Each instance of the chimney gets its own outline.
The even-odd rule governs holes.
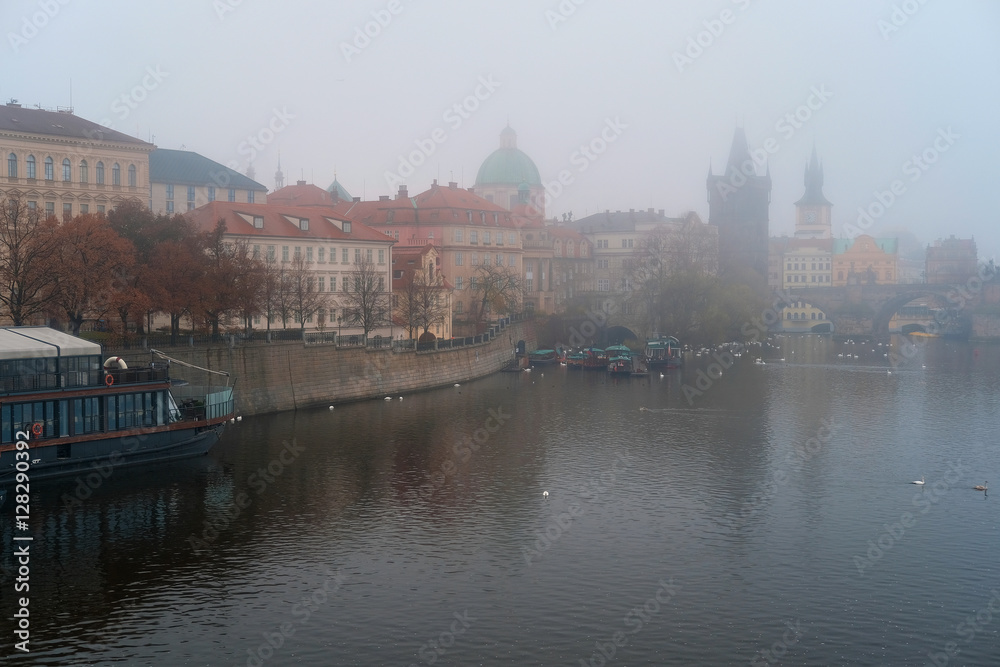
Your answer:
[[[436,177],[432,182],[432,187],[434,187],[438,185]]]
[[[475,188],[471,187],[467,189],[470,193],[475,194],[474,189]]]
[[[361,202],[361,197],[354,197],[353,200],[354,203],[358,203]]]
[[[297,186],[303,186],[307,184],[305,180],[297,180],[296,183]]]
[[[379,201],[381,202],[385,202],[390,200],[390,197],[387,195],[380,195],[379,197]]]
[[[448,187],[451,189],[457,189],[458,184],[457,183],[457,182],[452,181],[448,183]]]
[[[398,193],[396,199],[404,199],[408,197],[407,187],[404,183],[404,185],[400,185],[398,189]]]

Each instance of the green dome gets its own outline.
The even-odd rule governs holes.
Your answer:
[[[484,161],[477,174],[476,185],[509,185],[525,183],[532,185],[541,185],[540,175],[533,161],[522,151],[516,148],[500,148],[495,151]]]
[[[508,125],[501,133],[501,147],[486,158],[478,172],[475,184],[479,186],[486,185],[518,185],[526,183],[533,186],[542,186],[538,170],[531,158],[516,147],[516,132]]]

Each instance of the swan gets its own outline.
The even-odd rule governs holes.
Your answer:
[[[389,396],[387,396],[383,399],[386,401],[390,401],[393,399]]]
[[[330,405],[328,409],[332,411],[333,410],[336,408],[332,405]]]
[[[456,383],[452,386],[456,387],[460,387],[461,385],[458,383]]]
[[[921,479],[922,480],[910,482],[912,483],[910,484],[924,485],[925,483],[923,475]]]
[[[544,492],[543,490],[543,497],[546,498],[548,497],[549,493],[546,489]]]
[[[987,481],[982,485],[978,485],[972,488],[975,490],[980,491],[987,491],[988,489],[988,481]]]

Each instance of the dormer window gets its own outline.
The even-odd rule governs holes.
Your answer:
[[[470,209],[468,212],[467,210],[467,218],[468,222],[472,222],[473,220],[473,213]]]
[[[349,221],[343,221],[343,225],[342,230],[345,233],[350,234],[351,232],[351,222]]]
[[[253,224],[254,228],[259,229],[263,229],[264,224],[264,220],[263,216],[254,216],[253,220]]]
[[[300,218],[299,223],[300,229],[303,231],[308,231],[309,227],[309,219],[307,218]]]

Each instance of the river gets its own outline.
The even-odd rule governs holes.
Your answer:
[[[695,357],[684,370],[622,379],[554,365],[413,395],[246,419],[232,425],[208,456],[149,469],[117,470],[87,496],[73,480],[33,488],[30,593],[31,639],[24,665],[853,665],[1000,664],[1000,525],[994,497],[971,488],[993,479],[1000,494],[996,415],[1000,414],[1000,347],[932,340],[911,347],[788,335],[738,357]],[[3,508],[2,527],[4,656],[15,656],[12,510]]]

